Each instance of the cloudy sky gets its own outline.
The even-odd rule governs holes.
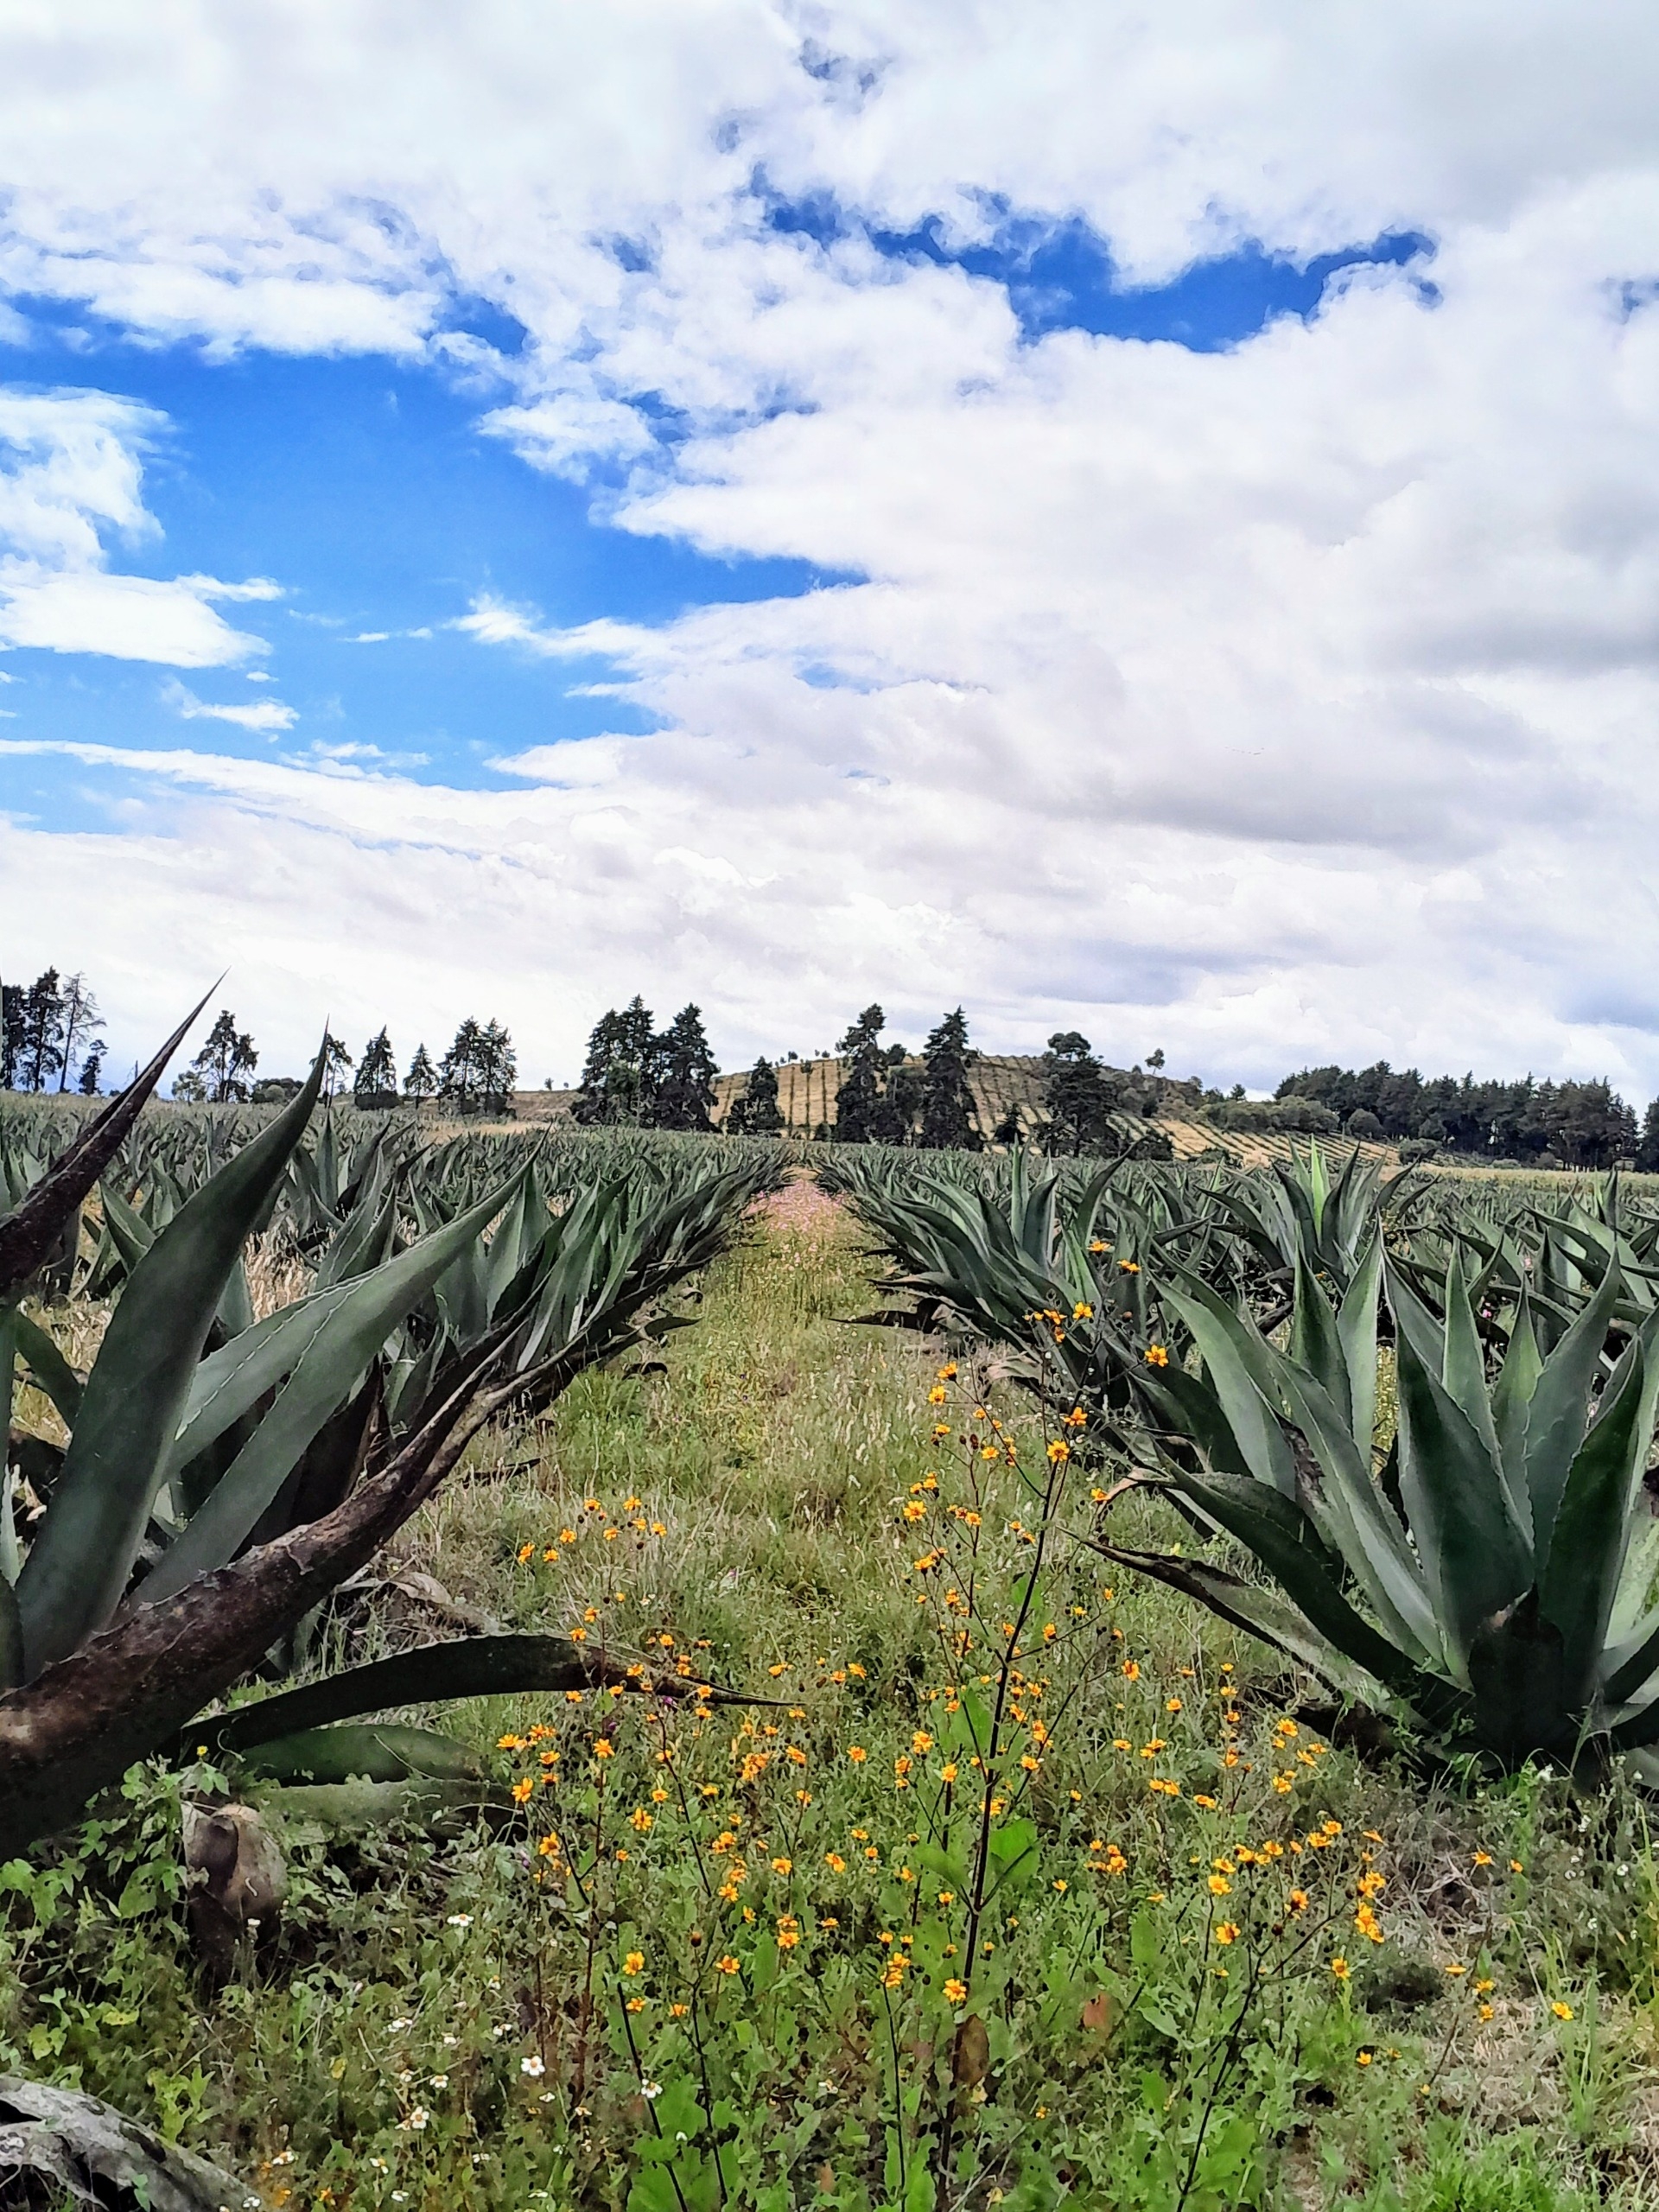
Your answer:
[[[1655,733],[1659,679],[1659,14],[1637,0],[1168,0],[1154,10],[1108,0],[611,0],[599,10],[531,0],[10,0],[0,9],[0,973],[85,969],[129,1058],[219,971],[268,1069],[297,1065],[326,1014],[356,1044],[385,1019],[402,1056],[473,1012],[511,1023],[526,1081],[572,1079],[595,1014],[639,988],[662,1015],[696,998],[723,1064],[823,1046],[873,997],[909,1040],[959,999],[988,1048],[1025,1051],[1074,1026],[1118,1061],[1163,1046],[1173,1071],[1259,1084],[1310,1058],[1609,1077],[1641,1099],[1659,1089]]]

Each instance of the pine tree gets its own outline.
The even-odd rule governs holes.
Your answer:
[[[359,1108],[383,1109],[396,1102],[397,1082],[394,1055],[387,1029],[385,1026],[365,1046],[357,1070],[353,1088],[356,1102]]]
[[[95,999],[86,983],[85,976],[78,972],[70,976],[62,987],[60,1060],[58,1090],[64,1092],[77,1058],[89,1052],[102,1055],[102,1021]]]
[[[1047,1117],[1045,1147],[1051,1152],[1090,1153],[1112,1149],[1110,1116],[1118,1101],[1119,1085],[1093,1053],[1088,1039],[1077,1032],[1052,1035],[1044,1058],[1044,1095]]]
[[[779,1102],[778,1071],[764,1056],[758,1058],[747,1078],[744,1092],[734,1101],[723,1124],[728,1134],[771,1136],[782,1133],[785,1125]]]
[[[880,1096],[872,1121],[875,1141],[897,1147],[914,1142],[925,1096],[924,1071],[912,1065],[905,1046],[896,1042],[885,1051]]]
[[[499,1114],[505,1112],[517,1080],[517,1064],[509,1031],[493,1019],[479,1033],[476,1066],[479,1100],[482,1110]]]
[[[63,1065],[64,999],[57,969],[49,968],[27,989],[23,1000],[20,1051],[17,1062],[17,1087],[36,1092],[43,1090]]]
[[[97,1096],[99,1089],[105,1046],[101,1040],[92,1046],[83,1061],[78,1088],[83,1096]]]
[[[1647,1107],[1636,1158],[1637,1167],[1642,1172],[1659,1173],[1659,1099],[1656,1099]]]
[[[978,1149],[982,1141],[976,1122],[969,1071],[977,1056],[968,1044],[968,1026],[962,1007],[945,1015],[924,1046],[925,1079],[919,1142],[926,1147]]]
[[[416,1119],[423,1101],[435,1095],[440,1086],[440,1078],[423,1041],[417,1046],[404,1079],[404,1088],[406,1095],[412,1099]]]
[[[344,1085],[347,1073],[353,1067],[353,1056],[341,1040],[329,1034],[325,1039],[323,1092],[325,1098],[331,1100]]]
[[[836,1048],[845,1062],[836,1100],[835,1141],[842,1143],[880,1141],[880,1107],[885,1056],[878,1040],[885,1024],[885,1012],[879,1004],[871,1004],[849,1028]]]
[[[710,1116],[716,1069],[696,1004],[688,1004],[674,1019],[666,1031],[652,1040],[649,1071],[651,1093],[645,1117],[652,1127],[708,1132],[713,1126]]]
[[[480,1061],[484,1035],[475,1018],[467,1016],[459,1026],[451,1046],[440,1065],[441,1093],[463,1115],[473,1109],[479,1096]]]
[[[591,1033],[574,1117],[582,1123],[641,1126],[647,1117],[655,1094],[653,1065],[654,1019],[638,994],[625,1009],[607,1011]]]
[[[258,1061],[251,1034],[237,1031],[235,1016],[227,1009],[221,1009],[200,1052],[191,1064],[202,1085],[202,1095],[214,1103],[246,1100],[250,1078]],[[174,1084],[174,1096],[186,1096],[180,1089],[183,1076]]]
[[[24,986],[3,983],[0,987],[0,1088],[9,1089],[20,1088],[26,995]]]

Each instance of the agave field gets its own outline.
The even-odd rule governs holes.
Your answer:
[[[170,1110],[144,1103],[176,1042],[103,1110],[0,1106],[0,1367],[10,1408],[0,1519],[0,2205],[607,2208],[607,2212],[1364,2206],[1427,2212],[1659,2203],[1659,1897],[1648,1826],[1659,1768],[1659,1555],[1649,1476],[1659,1388],[1659,1203],[1644,1185],[1429,1177],[1312,1148],[1269,1169],[1066,1162],[541,1128],[454,1136],[321,1103],[321,1072],[283,1109]]]

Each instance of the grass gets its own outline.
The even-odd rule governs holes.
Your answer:
[[[1162,1589],[1102,1584],[1084,1546],[1096,1470],[1047,1457],[1063,1409],[1017,1405],[960,1350],[846,1324],[874,1304],[856,1236],[840,1212],[799,1187],[767,1207],[749,1242],[712,1272],[654,1374],[589,1376],[536,1429],[491,1438],[384,1567],[430,1577],[455,1604],[517,1626],[575,1630],[689,1681],[733,1684],[777,1701],[743,1708],[605,1696],[467,1707],[460,1719],[526,1799],[510,1818],[332,1834],[289,1817],[289,1891],[279,1919],[248,1936],[229,1981],[210,1993],[193,1955],[177,1840],[180,1793],[212,1793],[216,1777],[136,1772],[106,1819],[0,1875],[0,2065],[86,2087],[236,2171],[262,2203],[701,2212],[702,2208],[1137,2205],[1173,2212],[1234,2204],[1507,2212],[1658,2202],[1659,1913],[1642,1805],[1620,1793],[1584,1801],[1533,1770],[1502,1786],[1417,1777],[1325,1742],[1303,1712],[1310,1685]],[[333,1633],[362,1655],[428,1631],[422,1600],[385,1590],[340,1616]]]

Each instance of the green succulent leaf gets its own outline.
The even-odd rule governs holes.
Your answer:
[[[17,1599],[23,1625],[27,1670],[31,1678],[111,1618],[124,1591],[205,1339],[239,1249],[299,1141],[321,1087],[323,1061],[321,1054],[308,1083],[289,1108],[201,1186],[143,1255],[117,1306],[83,1397],[74,1433],[49,1509],[19,1577]]]
[[[505,1201],[499,1191],[438,1232],[385,1264],[346,1283],[300,1357],[276,1402],[192,1519],[141,1586],[142,1601],[153,1604],[175,1594],[195,1577],[226,1563],[244,1543],[287,1477],[327,1419],[346,1401],[392,1329],[454,1262],[473,1247]]]

